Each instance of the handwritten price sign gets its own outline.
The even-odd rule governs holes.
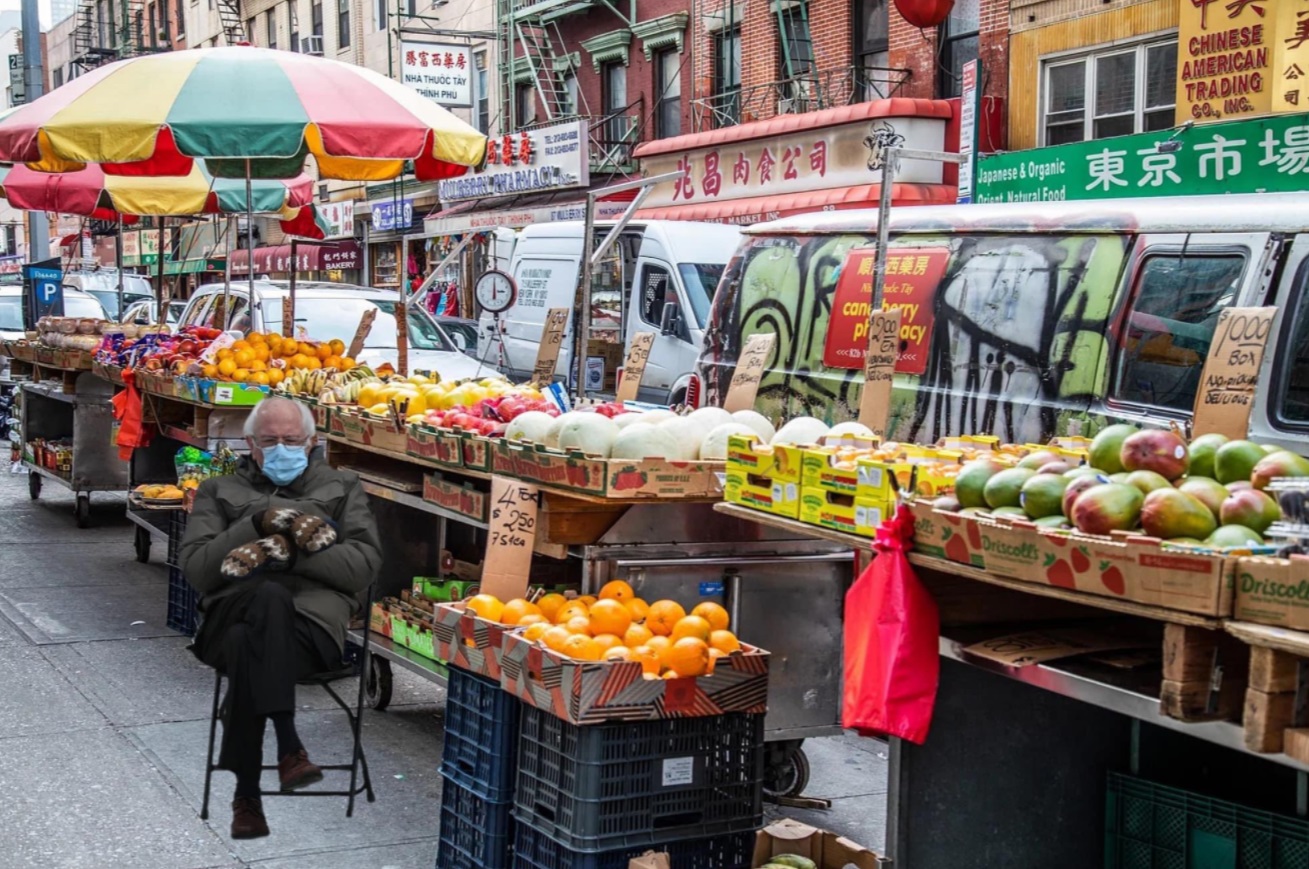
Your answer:
[[[634,336],[625,362],[621,383],[618,388],[616,396],[617,401],[635,400],[643,377],[655,336],[653,332],[640,332]]]
[[[736,368],[724,400],[723,409],[731,413],[741,410],[753,409],[755,401],[768,358],[776,341],[776,333],[759,333],[749,337],[739,356]]]
[[[531,559],[537,531],[538,491],[535,487],[506,477],[492,476],[490,493],[491,505],[486,558],[483,569],[482,590],[503,600],[524,597],[528,589]]]
[[[1276,310],[1272,307],[1259,308],[1228,308],[1220,312],[1208,356],[1205,362],[1194,408],[1193,429],[1195,434],[1220,433],[1234,439],[1244,439],[1247,435],[1255,387]]]
[[[858,420],[879,436],[886,437],[889,420],[894,372],[900,349],[901,309],[872,311],[869,320],[869,341],[865,355],[864,364],[865,381],[861,395]]]
[[[538,386],[548,385],[553,379],[567,324],[571,311],[567,308],[551,308],[548,312],[539,346],[538,355],[531,380]]]

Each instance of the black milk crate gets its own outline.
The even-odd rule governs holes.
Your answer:
[[[447,777],[443,777],[440,816],[440,830],[436,865],[437,869],[510,869],[512,861],[512,803],[491,801],[480,798]]]
[[[482,798],[494,801],[511,801],[513,795],[519,721],[519,701],[501,688],[498,681],[484,678],[452,666],[448,675],[442,774]]]
[[[575,851],[598,852],[756,830],[762,825],[763,715],[734,713],[717,716],[574,725],[538,708],[522,705],[514,814],[520,824],[528,824]]]
[[[601,852],[583,852],[571,850],[540,831],[518,821],[515,828],[513,869],[627,869],[630,860],[652,849],[669,853],[672,867],[695,869],[748,869],[752,866],[756,834],[752,832],[742,832],[701,839],[691,839],[648,845],[623,847]]]
[[[186,580],[180,565],[180,545],[186,529],[187,515],[184,510],[169,511],[167,548],[168,586],[167,627],[189,636],[194,636],[198,621],[198,604],[201,596]]]

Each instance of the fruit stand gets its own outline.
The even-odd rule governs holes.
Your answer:
[[[33,499],[39,498],[44,480],[50,480],[75,492],[75,518],[79,528],[88,525],[91,491],[122,491],[128,482],[127,464],[119,458],[113,442],[113,417],[109,401],[113,390],[91,373],[91,355],[84,350],[57,348],[23,340],[0,343],[0,351],[10,357],[10,377],[21,383],[22,399],[21,427],[24,440],[22,462],[29,472],[29,493]]]

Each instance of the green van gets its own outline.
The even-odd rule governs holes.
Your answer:
[[[1270,194],[1122,200],[896,208],[891,215],[884,306],[899,306],[902,318],[890,433],[895,440],[930,442],[944,435],[992,433],[1009,442],[1042,442],[1056,435],[1089,435],[1111,420],[1160,424],[1188,421],[1219,312],[1227,306],[1275,305],[1280,309],[1260,379],[1251,431],[1302,450],[1309,426],[1309,194]],[[761,383],[756,407],[775,420],[807,414],[832,422],[853,418],[858,409],[877,226],[876,211],[838,211],[783,219],[750,227],[717,288],[698,369],[701,404],[720,404],[746,337],[762,331],[778,335]]]

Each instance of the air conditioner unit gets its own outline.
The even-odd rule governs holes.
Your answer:
[[[792,97],[784,97],[778,99],[777,108],[777,114],[780,115],[798,113],[797,104],[798,101]]]
[[[323,56],[323,36],[319,35],[301,37],[300,49],[301,53],[319,56]]]

